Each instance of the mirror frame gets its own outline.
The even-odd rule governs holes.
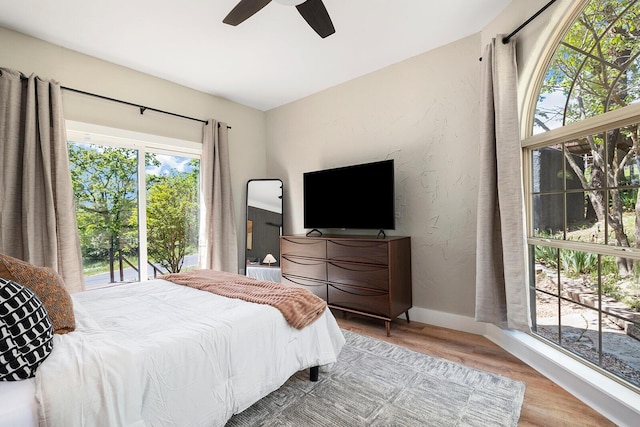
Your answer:
[[[272,221],[266,221],[264,225],[278,227],[278,234],[277,251],[274,249],[277,247],[272,244],[272,250],[268,253],[277,252],[272,254],[276,257],[276,263],[271,265],[278,268],[280,265],[279,237],[283,234],[284,211],[284,187],[282,179],[272,178],[261,178],[257,179],[251,179],[247,181],[246,187],[245,206],[246,210],[245,221],[245,243],[244,247],[245,275],[249,275],[247,266],[266,266],[262,264],[263,258],[266,254],[259,254],[256,261],[255,255],[248,253],[256,247],[255,242],[256,237],[253,232],[258,225],[252,223],[253,219],[250,216],[250,188],[252,182],[271,182],[279,184],[277,188],[279,188],[279,195],[276,191],[277,196],[280,201],[280,219],[279,223]],[[252,262],[250,264],[250,258],[253,258]],[[258,232],[260,232],[258,227]]]

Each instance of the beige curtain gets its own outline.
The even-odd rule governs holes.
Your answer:
[[[521,152],[517,100],[517,71],[515,57],[515,45],[513,40],[506,44],[502,44],[502,36],[498,36],[487,46],[483,55],[481,110],[481,125],[480,172],[478,202],[476,259],[476,320],[514,329],[529,331],[526,271],[524,214]]]
[[[212,269],[234,273],[238,273],[238,253],[237,236],[231,184],[228,148],[228,129],[226,123],[218,122],[212,119],[203,126],[203,145],[201,161],[201,199],[202,213],[200,227],[199,255],[201,268]]]
[[[69,291],[76,292],[84,289],[81,255],[68,157],[65,124],[62,108],[61,90],[58,83],[33,76],[26,77],[17,71],[0,68],[0,149],[1,159],[0,186],[0,252],[39,266],[52,267],[62,276]]]

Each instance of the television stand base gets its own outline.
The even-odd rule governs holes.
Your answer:
[[[321,231],[315,228],[306,233],[306,236],[309,237],[312,233],[316,232],[318,237],[322,236],[324,234]]]
[[[381,238],[382,239],[386,238],[386,234],[385,234],[384,230],[381,229],[378,234],[377,237],[379,239]]]

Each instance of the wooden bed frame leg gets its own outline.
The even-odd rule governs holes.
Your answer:
[[[387,337],[390,337],[390,321],[385,321],[386,331]]]
[[[314,366],[310,368],[310,381],[315,382],[317,382],[319,378],[319,366]]]
[[[405,312],[406,316],[407,323],[410,323],[409,312],[408,310]]]

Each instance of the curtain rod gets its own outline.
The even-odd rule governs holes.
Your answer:
[[[507,36],[502,39],[503,44],[507,44],[513,36],[517,34],[520,30],[527,26],[527,25],[541,14],[557,0],[551,0],[544,6],[528,19]]]
[[[147,110],[152,111],[185,119],[190,120],[197,121],[208,125],[208,121],[175,113],[158,109],[137,104],[122,100],[88,92],[72,88],[61,86],[61,89],[81,94],[98,98],[131,106],[138,107],[141,115]],[[231,126],[227,126],[228,129],[231,129]],[[219,122],[217,126],[220,126]]]
[[[557,0],[550,0],[547,4],[540,9],[508,35],[502,38],[502,43],[507,44],[513,36],[514,36],[536,18],[541,14]],[[482,57],[480,57],[479,60],[482,61]]]

